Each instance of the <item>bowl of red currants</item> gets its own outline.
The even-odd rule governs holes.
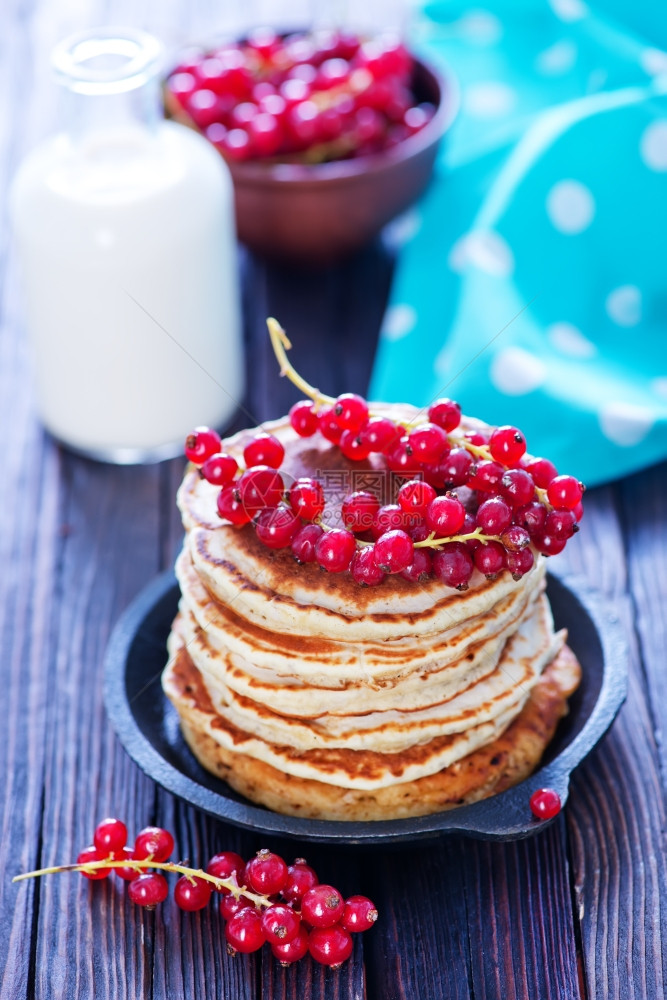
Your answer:
[[[242,242],[258,253],[312,263],[326,263],[361,247],[421,195],[429,182],[440,142],[455,117],[459,98],[454,80],[412,56],[402,42],[390,36],[367,39],[341,31],[281,35],[263,28],[239,42],[188,52],[166,78],[163,89],[166,114],[200,131],[226,159],[234,181],[238,235]]]

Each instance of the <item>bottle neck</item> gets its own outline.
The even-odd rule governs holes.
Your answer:
[[[154,130],[160,118],[159,81],[161,47],[155,39],[143,32],[127,29],[105,28],[78,34],[67,39],[54,49],[53,64],[56,77],[63,89],[63,119],[69,136],[76,143],[97,133]]]

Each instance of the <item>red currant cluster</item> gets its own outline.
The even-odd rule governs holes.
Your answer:
[[[299,33],[281,37],[266,28],[252,33],[244,43],[228,44],[210,52],[196,52],[181,62],[167,80],[167,99],[172,98],[225,157],[235,160],[274,157],[305,160],[311,162],[357,156],[389,148],[421,129],[431,118],[435,109],[429,104],[416,104],[409,87],[413,61],[403,45],[395,39],[362,40],[358,36],[342,32]]]
[[[293,405],[288,416],[293,430],[304,439],[319,433],[352,462],[362,462],[372,455],[381,456],[384,467],[404,481],[392,503],[383,505],[372,491],[355,491],[342,500],[341,514],[344,527],[331,527],[322,520],[326,499],[322,483],[311,477],[299,478],[288,486],[279,471],[285,455],[283,444],[272,434],[259,433],[243,449],[244,471],[232,455],[221,450],[223,443],[214,429],[199,427],[186,439],[185,454],[208,482],[221,488],[217,498],[218,515],[238,527],[253,522],[258,538],[270,549],[290,548],[299,563],[315,563],[331,573],[350,571],[356,582],[372,587],[383,582],[387,574],[399,574],[413,583],[434,577],[449,586],[465,590],[475,569],[492,579],[507,569],[517,581],[534,566],[534,551],[547,555],[558,554],[577,529],[583,513],[583,485],[570,475],[559,475],[551,461],[527,454],[524,435],[514,426],[464,433],[461,428],[461,407],[450,399],[438,399],[428,408],[427,419],[408,424],[370,413],[367,402],[358,394],[346,393],[334,399],[311,387],[291,366],[285,352],[291,346],[278,322],[270,318],[267,325],[281,372],[310,398]],[[464,502],[454,489],[465,487]]]
[[[339,966],[351,955],[353,944],[351,934],[369,929],[377,919],[377,909],[370,899],[358,894],[345,899],[333,886],[319,883],[316,872],[300,857],[289,866],[279,855],[263,849],[247,862],[235,851],[217,853],[203,870],[167,861],[174,848],[174,839],[166,829],[148,826],[138,834],[132,848],[127,847],[127,828],[121,820],[108,817],[96,826],[92,845],[80,852],[75,865],[50,868],[20,876],[24,878],[56,872],[77,870],[90,880],[106,879],[112,871],[129,883],[128,892],[133,903],[151,909],[167,898],[169,889],[163,872],[172,872],[180,875],[174,887],[174,900],[182,910],[192,912],[203,909],[215,892],[225,924],[225,937],[230,954],[255,952],[266,942],[280,963],[286,966],[310,954],[317,962],[334,968]]]

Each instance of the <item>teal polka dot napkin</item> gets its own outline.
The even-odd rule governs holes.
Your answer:
[[[561,469],[594,484],[613,479],[667,457],[667,8],[656,3],[651,19],[646,3],[630,14],[617,3],[591,9],[580,0],[498,0],[486,9],[442,0],[425,6],[415,27],[415,45],[431,62],[445,61],[460,82],[461,112],[439,157],[434,181],[422,202],[392,225],[388,236],[402,247],[391,301],[385,319],[371,387],[371,398],[425,405],[442,394],[459,400],[465,412],[495,424],[515,423],[525,431],[531,453],[548,455]],[[625,25],[617,18],[628,15],[634,22]]]

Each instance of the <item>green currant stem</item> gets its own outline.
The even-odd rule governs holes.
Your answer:
[[[227,878],[214,876],[200,869],[194,869],[172,862],[157,862],[147,858],[139,860],[126,859],[120,860],[105,859],[97,861],[44,868],[15,876],[12,881],[16,882],[49,874],[78,871],[83,873],[115,868],[131,868],[139,872],[155,869],[181,874],[191,879],[197,878],[211,883],[218,890],[227,889],[237,898],[244,896],[257,906],[268,907],[272,903],[267,896],[255,893],[244,887],[239,886],[235,874]]]
[[[274,317],[268,317],[267,324],[272,346],[280,367],[280,374],[287,377],[296,387],[317,404],[333,404],[335,399],[320,392],[301,377],[288,360],[286,352],[292,346],[283,329]]]
[[[413,543],[415,548],[428,547],[432,547],[436,548],[450,542],[466,542],[472,540],[478,540],[484,544],[486,544],[491,541],[499,541],[498,536],[489,535],[483,534],[480,528],[476,528],[470,533],[444,537],[437,537],[433,531],[425,540]]]

